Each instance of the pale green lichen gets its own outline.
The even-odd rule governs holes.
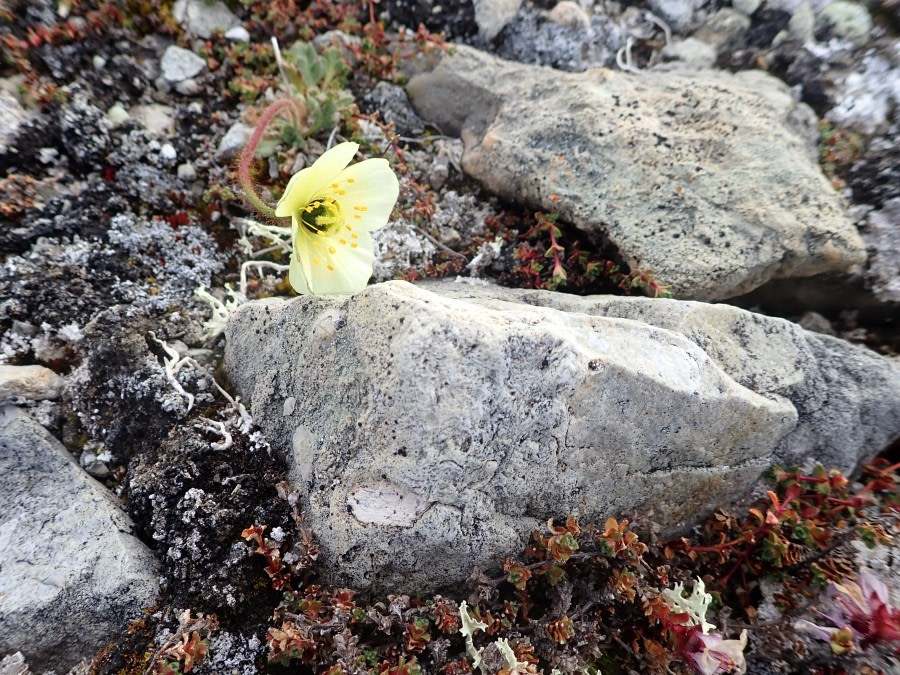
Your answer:
[[[483,649],[479,650],[475,648],[473,638],[474,632],[478,630],[485,631],[488,627],[487,623],[475,620],[468,612],[467,607],[467,603],[464,601],[460,603],[459,609],[461,624],[460,633],[465,638],[467,655],[472,659],[473,671],[476,667],[484,670],[482,666],[482,655]]]
[[[701,578],[697,578],[691,596],[684,597],[684,587],[682,583],[677,583],[673,589],[663,589],[660,594],[677,613],[687,612],[693,625],[700,625],[703,633],[707,634],[712,629],[717,628],[712,624],[706,622],[705,618],[709,607],[712,601],[712,596],[706,592],[704,583]]]

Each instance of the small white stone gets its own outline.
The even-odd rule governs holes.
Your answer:
[[[283,416],[287,416],[292,415],[295,409],[296,401],[295,397],[291,396],[286,398],[283,405]]]
[[[59,155],[58,150],[50,147],[40,148],[38,155],[39,160],[44,164],[48,164],[54,161]]]
[[[189,50],[171,44],[165,51],[160,64],[162,76],[169,83],[178,83],[198,75],[206,68],[206,61]]]
[[[247,29],[242,26],[236,26],[225,32],[224,37],[229,40],[237,42],[249,42],[251,37]]]
[[[847,0],[836,0],[821,10],[821,19],[830,24],[832,33],[837,37],[849,40],[857,44],[865,43],[873,26],[872,18],[867,8],[860,3]]]
[[[696,38],[690,37],[683,40],[675,39],[663,48],[662,54],[665,59],[677,60],[687,65],[698,68],[712,68],[717,58],[716,50],[713,46]]]
[[[761,0],[733,0],[732,3],[733,8],[742,13],[748,16],[754,14],[761,4]]]
[[[175,132],[175,128],[174,111],[171,107],[155,103],[135,106],[130,111],[133,118],[149,132],[154,135],[159,136],[172,136]]]
[[[160,152],[160,157],[165,160],[169,161],[173,160],[177,157],[177,153],[174,147],[170,143],[166,143],[161,146]]]
[[[114,127],[120,126],[123,123],[129,119],[129,112],[120,104],[115,102],[109,109],[106,114],[107,118]]]
[[[188,96],[194,96],[199,94],[202,90],[199,84],[195,79],[191,78],[177,83],[175,86],[175,90],[179,93]]]
[[[590,26],[590,19],[584,9],[575,2],[571,0],[562,0],[548,13],[547,18],[552,22],[573,29],[588,29]]]
[[[815,25],[815,16],[811,4],[806,0],[795,10],[788,23],[788,31],[791,38],[805,43],[813,40]]]
[[[252,128],[240,122],[237,122],[231,126],[222,139],[220,143],[217,151],[219,155],[227,158],[236,156],[248,141],[253,132]]]
[[[94,55],[92,59],[92,64],[95,70],[100,70],[104,68],[106,64],[106,59],[99,55]]]
[[[46,367],[35,365],[20,366],[10,365],[0,365],[0,401],[12,397],[20,397],[32,400],[56,399],[62,391],[64,383],[63,379],[54,372]]]
[[[185,162],[177,167],[177,177],[181,180],[187,182],[191,182],[195,180],[197,176],[196,170],[190,162]]]
[[[204,39],[210,38],[217,31],[226,31],[239,23],[238,19],[221,0],[210,2],[203,0],[177,0],[172,9],[172,16],[186,31]]]

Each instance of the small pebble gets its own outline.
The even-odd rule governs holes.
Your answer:
[[[177,153],[174,147],[170,143],[166,143],[162,145],[160,151],[160,155],[162,159],[170,161],[175,159],[177,157]]]
[[[181,180],[187,182],[191,182],[195,180],[197,176],[196,170],[190,162],[186,162],[177,166],[177,177]]]
[[[251,37],[247,29],[242,26],[236,26],[225,32],[224,37],[229,40],[237,42],[249,42]]]
[[[12,397],[20,397],[32,400],[56,399],[60,394],[64,384],[63,379],[53,371],[45,367],[36,365],[0,365],[0,400]]]
[[[198,82],[193,79],[189,79],[177,83],[175,86],[175,90],[182,95],[193,96],[201,93],[202,89]]]
[[[199,75],[206,67],[205,60],[191,51],[177,46],[172,45],[167,48],[162,57],[160,64],[162,77],[170,83],[179,83]]]
[[[237,156],[249,139],[253,132],[252,128],[240,122],[237,122],[231,126],[222,139],[218,148],[218,154],[226,158],[231,158]]]
[[[115,103],[108,109],[106,116],[110,123],[115,127],[120,125],[129,119],[129,113],[121,104]]]
[[[748,16],[754,14],[761,4],[761,0],[733,0],[732,5],[734,9]]]

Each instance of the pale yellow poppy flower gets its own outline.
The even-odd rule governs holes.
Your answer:
[[[374,255],[371,233],[387,223],[399,193],[399,184],[386,159],[368,159],[347,167],[358,150],[358,143],[346,142],[337,145],[326,152],[311,166],[300,171],[292,177],[275,209],[276,217],[292,217],[292,252],[289,270],[290,285],[300,294],[326,294],[355,292],[365,287],[372,274]]]

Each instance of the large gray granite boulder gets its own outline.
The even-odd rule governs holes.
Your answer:
[[[900,432],[900,363],[840,339],[807,330],[790,321],[758,314],[728,305],[688,301],[610,296],[578,296],[554,292],[503,288],[498,286],[478,286],[442,281],[421,284],[430,291],[490,308],[504,308],[510,303],[521,303],[577,313],[638,321],[682,335],[702,349],[734,381],[763,396],[787,399],[796,411],[797,422],[776,447],[771,460],[785,466],[819,462],[847,473],[888,445]]]
[[[290,459],[292,479],[304,495],[304,516],[321,541],[323,565],[336,583],[391,591],[435,588],[462,581],[473,564],[486,565],[517,550],[529,532],[551,517],[576,513],[588,520],[635,513],[649,516],[669,531],[750,493],[761,473],[775,461],[816,455],[827,438],[829,417],[834,417],[835,445],[825,448],[833,455],[844,440],[842,466],[850,467],[900,428],[900,377],[887,360],[836,340],[824,340],[787,323],[731,308],[673,301],[661,303],[662,319],[634,312],[634,319],[592,315],[590,305],[559,308],[537,306],[539,294],[473,286],[435,285],[436,292],[402,282],[386,282],[352,295],[261,300],[244,305],[228,320],[226,356],[227,372],[273,446]],[[812,361],[831,351],[827,367]]]
[[[0,473],[5,478],[0,485],[0,612],[0,654],[23,651],[31,667],[65,672],[83,659],[89,659],[131,619],[140,617],[142,610],[154,603],[158,590],[157,565],[152,552],[131,533],[132,524],[110,492],[79,468],[59,442],[22,410],[12,406],[0,407]]]
[[[853,270],[866,259],[865,247],[840,198],[822,174],[815,156],[815,117],[806,105],[796,103],[785,84],[761,71],[728,72],[711,70],[671,71],[652,70],[636,74],[599,69],[574,74],[508,61],[459,45],[430,71],[413,76],[406,88],[418,113],[447,133],[462,135],[465,145],[461,167],[491,191],[561,215],[597,241],[610,240],[633,270],[651,272],[672,288],[674,297],[710,301],[742,295],[774,279],[795,278]]]

